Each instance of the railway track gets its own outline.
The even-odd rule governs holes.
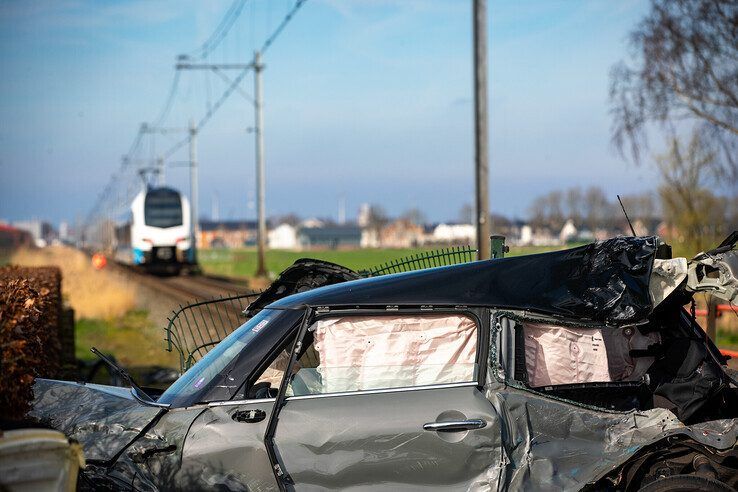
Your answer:
[[[126,265],[116,264],[115,266],[134,278],[139,283],[171,298],[178,303],[185,304],[200,300],[204,300],[241,294],[253,293],[253,290],[248,288],[248,283],[245,281],[215,276],[200,275],[160,276],[151,275],[137,268]]]

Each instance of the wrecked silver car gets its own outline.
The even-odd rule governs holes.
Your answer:
[[[738,255],[735,234],[716,249],[692,259],[671,258],[671,249],[655,237],[622,237],[564,251],[470,263],[338,283],[285,296],[299,283],[299,264],[247,311],[251,317],[158,396],[141,390],[46,380],[36,382],[33,415],[83,443],[87,465],[80,482],[88,487],[142,490],[177,489],[262,490],[283,489],[604,490],[734,490],[738,485],[738,387],[721,354],[686,309],[696,292],[709,292],[732,302],[738,294]]]

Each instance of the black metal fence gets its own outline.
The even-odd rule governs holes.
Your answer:
[[[243,312],[250,303],[258,297],[259,293],[242,294],[216,298],[196,302],[183,306],[173,312],[166,328],[166,350],[170,352],[175,350],[179,353],[181,373],[186,370],[245,321]]]
[[[360,272],[361,275],[367,277],[374,277],[383,275],[458,264],[470,262],[475,260],[477,250],[467,246],[460,246],[425,252],[394,260]]]

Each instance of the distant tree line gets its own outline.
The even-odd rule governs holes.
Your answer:
[[[627,222],[615,195],[609,196],[601,187],[593,186],[587,188],[575,187],[564,190],[555,190],[535,198],[532,203],[529,210],[530,224],[536,227],[547,227],[559,230],[567,220],[571,219],[578,228],[583,227],[593,232],[598,229],[605,229],[622,228]],[[645,193],[625,195],[621,197],[632,222],[638,220],[648,224],[658,219],[659,211],[654,193]]]

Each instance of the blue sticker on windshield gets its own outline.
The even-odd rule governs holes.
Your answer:
[[[257,333],[264,327],[268,324],[269,320],[261,320],[252,330],[252,332]]]
[[[204,377],[200,377],[194,384],[194,387],[199,389],[203,383],[205,379]]]

